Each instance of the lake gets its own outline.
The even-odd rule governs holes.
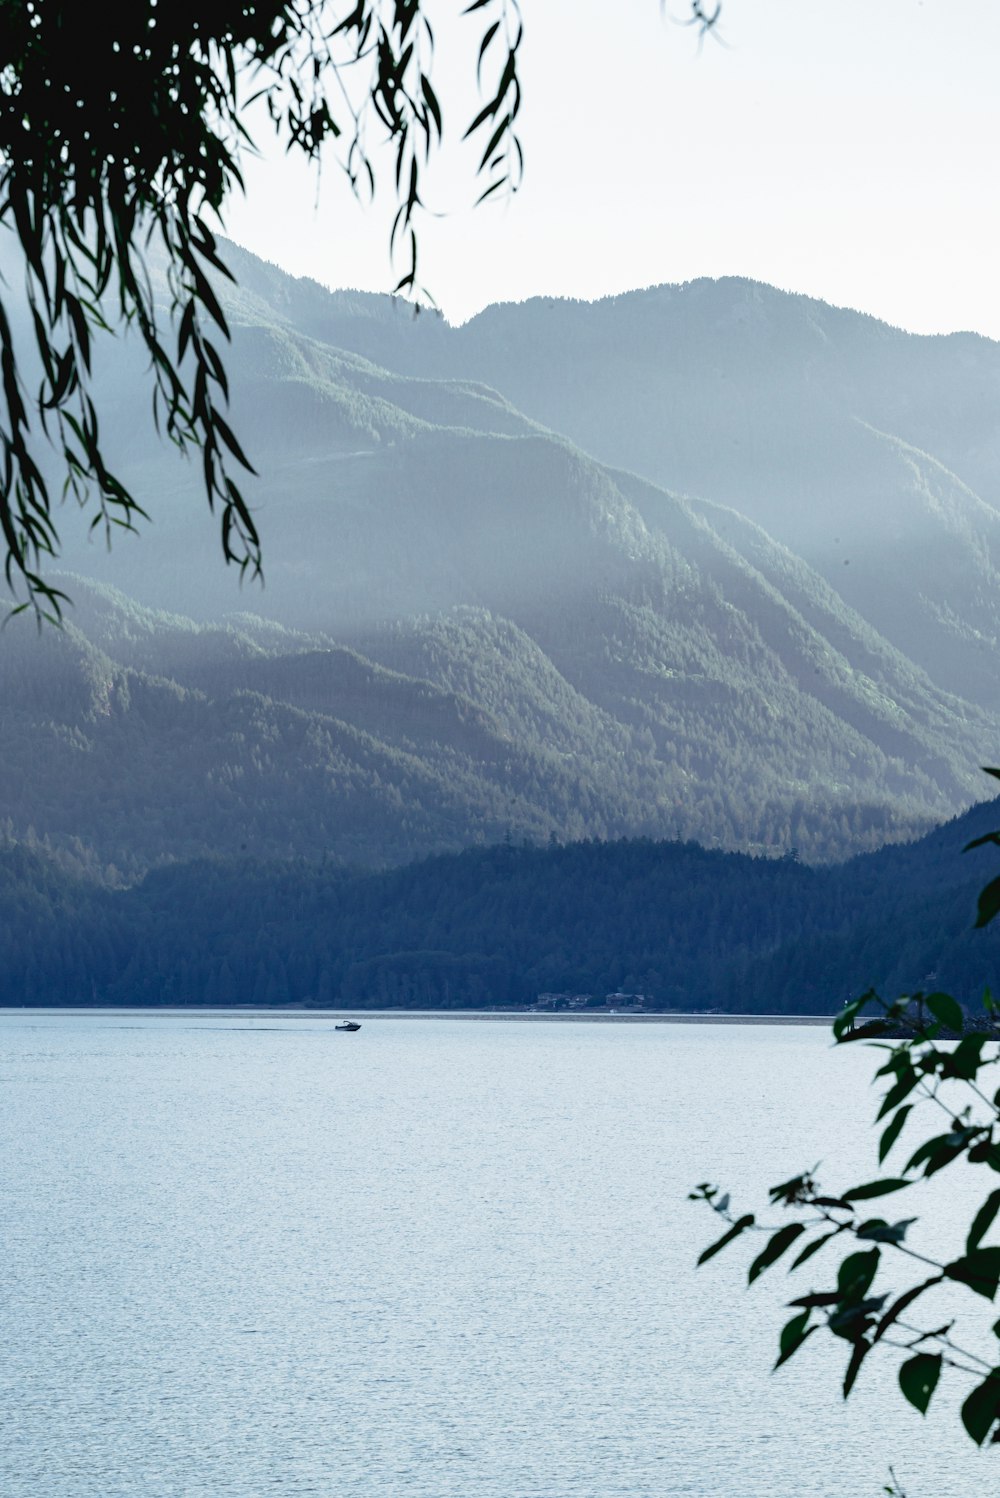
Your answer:
[[[0,1490],[5,1498],[260,1498],[375,1498],[875,1498],[894,1464],[910,1498],[978,1498],[1000,1486],[1000,1456],[977,1453],[954,1419],[963,1384],[944,1380],[926,1422],[897,1396],[892,1359],[870,1360],[846,1406],[838,1394],[844,1360],[826,1335],[815,1337],[789,1367],[770,1377],[784,1301],[817,1286],[826,1275],[769,1276],[748,1291],[740,1245],[696,1273],[695,1256],[718,1232],[714,1216],[684,1198],[698,1180],[724,1181],[738,1206],[761,1207],[767,1186],[825,1158],[821,1178],[833,1188],[876,1173],[871,1051],[831,1050],[825,1030],[787,1026],[638,1025],[379,1017],[347,1036],[321,1018],[89,1016],[0,1014],[0,1160],[4,1277],[0,1315]],[[945,1174],[946,1218],[961,1226],[968,1184]]]

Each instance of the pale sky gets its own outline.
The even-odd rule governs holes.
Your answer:
[[[467,210],[476,195],[460,151],[435,176],[434,204],[450,213],[422,228],[422,276],[449,319],[460,322],[488,303],[543,294],[594,298],[613,292],[702,276],[743,275],[863,310],[917,332],[972,329],[1000,339],[1000,0],[723,0],[722,46],[670,21],[689,12],[688,0],[581,0],[522,0],[525,183],[513,201]],[[247,165],[247,197],[228,209],[227,233],[265,259],[330,286],[389,291],[397,278],[388,260],[389,168],[380,205],[359,209],[331,165],[318,185],[308,169],[280,155]],[[434,76],[455,140],[471,111],[449,50],[482,27],[476,17],[458,19],[464,0],[435,0],[441,71]]]

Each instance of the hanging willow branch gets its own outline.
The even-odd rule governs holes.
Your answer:
[[[53,500],[69,495],[93,511],[92,527],[133,529],[144,509],[105,457],[93,380],[95,339],[131,328],[148,353],[155,424],[180,449],[200,452],[205,494],[220,523],[223,554],[244,573],[261,574],[261,539],[236,474],[254,471],[225,415],[229,389],[221,348],[230,335],[212,280],[229,276],[214,237],[227,194],[241,187],[240,153],[252,143],[245,124],[246,108],[260,98],[288,147],[315,161],[330,140],[343,147],[342,165],[356,192],[376,190],[374,158],[365,142],[377,127],[376,151],[389,148],[397,206],[391,250],[406,263],[395,290],[416,295],[423,171],[444,137],[444,110],[432,83],[433,34],[422,0],[369,0],[350,6],[327,3],[250,4],[232,0],[207,6],[175,0],[115,0],[96,11],[74,0],[0,1],[0,221],[15,235],[24,258],[24,284],[0,293],[0,516],[7,583],[40,618],[58,618],[65,596],[42,575],[59,548]],[[481,28],[471,52],[483,102],[464,135],[483,146],[477,172],[485,182],[479,200],[518,187],[523,160],[516,130],[521,101],[517,62],[523,36],[517,0],[475,0],[461,12]],[[38,445],[48,440],[61,461],[62,495],[53,495]],[[17,332],[15,310],[26,305],[30,332]],[[26,336],[35,353],[25,359],[20,343]]]

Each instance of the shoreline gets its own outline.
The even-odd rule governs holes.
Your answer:
[[[677,1012],[640,1014],[589,1013],[577,1011],[551,1013],[505,1010],[339,1009],[293,1009],[246,1006],[217,1007],[189,1006],[121,1006],[110,1007],[44,1006],[0,1007],[0,1019],[18,1017],[42,1018],[49,1017],[137,1018],[150,1017],[194,1019],[270,1019],[338,1021],[346,1020],[411,1019],[618,1024],[670,1024],[830,1026],[834,1016],[762,1014],[718,1014]]]

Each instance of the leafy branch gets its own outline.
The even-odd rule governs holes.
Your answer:
[[[106,456],[94,383],[94,340],[131,329],[148,356],[155,426],[180,450],[200,452],[205,493],[220,522],[223,555],[244,573],[261,575],[262,557],[257,526],[236,475],[254,470],[224,415],[229,392],[222,352],[230,332],[215,288],[229,276],[214,239],[228,193],[242,188],[241,155],[254,145],[245,123],[247,107],[259,99],[289,148],[317,162],[327,141],[349,141],[343,167],[356,193],[375,190],[374,156],[365,143],[373,119],[394,163],[393,186],[398,203],[390,249],[409,258],[395,289],[415,294],[423,167],[445,138],[444,111],[431,79],[434,37],[422,0],[359,0],[348,7],[323,0],[226,1],[209,9],[139,0],[100,18],[72,0],[0,0],[0,223],[13,234],[23,255],[23,294],[10,287],[0,299],[0,517],[7,584],[41,618],[58,619],[65,597],[42,576],[46,562],[58,554],[55,500],[38,442],[54,447],[63,473],[61,496],[94,508],[93,529],[134,529],[145,510]],[[482,105],[464,135],[484,143],[476,174],[487,179],[479,201],[518,185],[524,157],[515,131],[521,100],[517,63],[523,35],[517,0],[476,0],[463,11],[485,25],[474,58]],[[26,311],[27,333],[14,314]]]
[[[77,0],[0,0],[0,225],[11,233],[23,256],[23,289],[0,293],[0,520],[7,584],[40,619],[58,620],[66,596],[43,576],[60,548],[55,503],[68,497],[94,511],[92,525],[110,540],[116,528],[133,530],[146,511],[106,456],[94,379],[94,340],[132,330],[148,357],[154,424],[182,452],[200,451],[205,496],[220,522],[223,555],[246,575],[261,576],[263,552],[253,514],[236,476],[254,471],[225,415],[229,391],[222,353],[230,334],[216,288],[229,277],[215,240],[228,194],[243,187],[241,156],[254,145],[247,123],[249,108],[260,102],[280,139],[318,166],[326,144],[340,144],[340,167],[358,198],[376,195],[376,157],[388,155],[396,206],[390,234],[390,256],[404,263],[394,291],[419,298],[418,253],[426,167],[446,141],[445,108],[433,81],[435,40],[425,0],[219,0],[210,6],[140,0],[95,12]],[[477,204],[517,190],[522,176],[520,55],[524,37],[519,0],[470,0],[457,12],[480,28],[468,51],[480,103],[460,138],[476,146]],[[721,4],[691,0],[688,22],[703,36],[717,35]],[[53,448],[62,483],[48,478],[42,449]]]
[[[895,1195],[962,1161],[1000,1174],[1000,1092],[988,1078],[1000,1062],[993,1019],[997,1011],[989,992],[983,999],[990,1028],[965,1034],[965,1013],[953,998],[943,993],[919,994],[887,1004],[871,991],[846,1006],[832,1025],[837,1045],[866,1041],[886,1054],[875,1076],[883,1080],[879,1166],[900,1146],[904,1129],[911,1130],[918,1115],[947,1121],[912,1150],[897,1174],[861,1182],[833,1196],[824,1191],[810,1171],[774,1186],[769,1193],[771,1206],[795,1214],[792,1222],[761,1224],[752,1213],[734,1215],[728,1194],[705,1182],[690,1197],[706,1203],[727,1223],[727,1230],[698,1259],[703,1264],[747,1233],[766,1233],[767,1241],[749,1266],[750,1284],[783,1261],[796,1273],[831,1245],[850,1248],[824,1285],[788,1302],[793,1314],[780,1333],[776,1368],[793,1358],[817,1330],[824,1329],[847,1344],[843,1394],[848,1397],[866,1360],[879,1347],[904,1355],[897,1374],[903,1396],[925,1414],[945,1368],[973,1383],[960,1408],[964,1427],[976,1444],[1000,1443],[1000,1364],[971,1349],[957,1331],[958,1316],[942,1324],[919,1320],[920,1303],[931,1290],[950,1284],[992,1304],[1000,1284],[1000,1246],[983,1244],[1000,1211],[1000,1187],[985,1195],[955,1256],[941,1259],[918,1250],[911,1241],[914,1216],[892,1220],[868,1215],[870,1202]]]

